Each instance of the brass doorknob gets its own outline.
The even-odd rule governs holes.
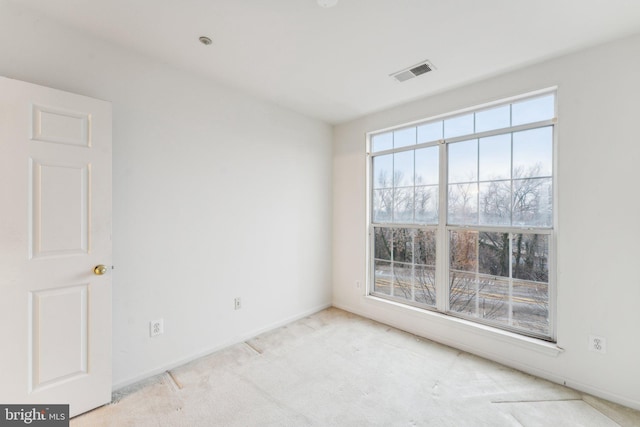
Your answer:
[[[96,265],[93,270],[95,275],[104,275],[107,271],[107,267],[104,265]]]

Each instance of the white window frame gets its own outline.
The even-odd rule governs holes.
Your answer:
[[[471,323],[491,327],[525,336],[555,343],[557,339],[557,290],[556,241],[558,220],[558,175],[557,171],[558,99],[557,87],[552,87],[432,117],[425,119],[373,131],[366,133],[367,177],[367,188],[366,192],[367,208],[366,294],[404,305],[462,319]],[[493,226],[475,225],[471,226],[448,224],[448,195],[447,144],[479,138],[545,127],[552,126],[553,149],[552,153],[552,225],[548,227]],[[449,310],[449,235],[451,230],[469,230],[485,232],[540,234],[548,236],[549,242],[548,275],[548,309],[549,331],[548,335],[543,335],[474,317],[465,316]],[[397,223],[391,222],[373,223],[373,157],[439,145],[438,224]],[[436,293],[436,306],[431,307],[404,299],[374,292],[374,227],[436,229],[436,269],[435,273]],[[555,95],[554,115],[551,119],[510,127],[465,135],[380,151],[373,153],[371,149],[371,141],[373,136],[387,132],[447,119],[551,94]]]

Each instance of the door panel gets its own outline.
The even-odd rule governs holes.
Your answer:
[[[32,174],[31,195],[29,199],[31,203],[31,212],[30,230],[32,246],[32,256],[37,257],[78,254],[84,254],[88,252],[89,212],[89,164],[70,165],[66,164],[43,164],[34,159],[30,159]]]
[[[0,334],[9,345],[3,345],[0,357],[0,402],[44,404],[69,403],[72,416],[109,402],[111,397],[111,269],[104,275],[94,275],[94,267],[99,264],[111,266],[111,105],[106,102],[0,77],[0,261]]]
[[[86,112],[77,112],[57,110],[46,106],[34,105],[32,111],[32,139],[40,141],[90,147],[90,115]]]
[[[88,374],[87,368],[88,346],[87,336],[88,324],[88,292],[88,284],[57,289],[30,292],[31,310],[29,332],[31,339],[30,363],[31,391],[55,385],[74,377]]]

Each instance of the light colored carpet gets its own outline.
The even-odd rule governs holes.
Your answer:
[[[640,413],[578,392],[340,310],[331,308],[245,342],[228,348],[114,393],[113,403],[72,419],[71,426],[164,426],[244,426],[467,426],[471,427],[492,426],[640,426]]]

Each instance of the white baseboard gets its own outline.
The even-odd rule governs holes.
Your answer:
[[[325,303],[316,307],[261,327],[243,335],[233,340],[216,345],[199,352],[163,365],[159,367],[145,371],[140,374],[112,384],[112,390],[115,391],[175,368],[228,347],[251,339],[261,334],[288,324],[333,306],[331,303]]]
[[[518,370],[576,390],[582,392],[634,409],[640,410],[640,402],[597,387],[584,383],[577,379],[561,376],[554,373],[536,368],[513,359],[506,358],[500,355],[483,351],[467,345],[463,342],[453,340],[440,336],[429,336],[416,329],[410,330],[403,329],[407,332],[420,336],[438,343],[470,353]],[[333,306],[342,310],[385,324],[390,323],[374,318],[371,314],[355,308],[334,302]],[[389,324],[393,327],[400,329],[397,325]]]

